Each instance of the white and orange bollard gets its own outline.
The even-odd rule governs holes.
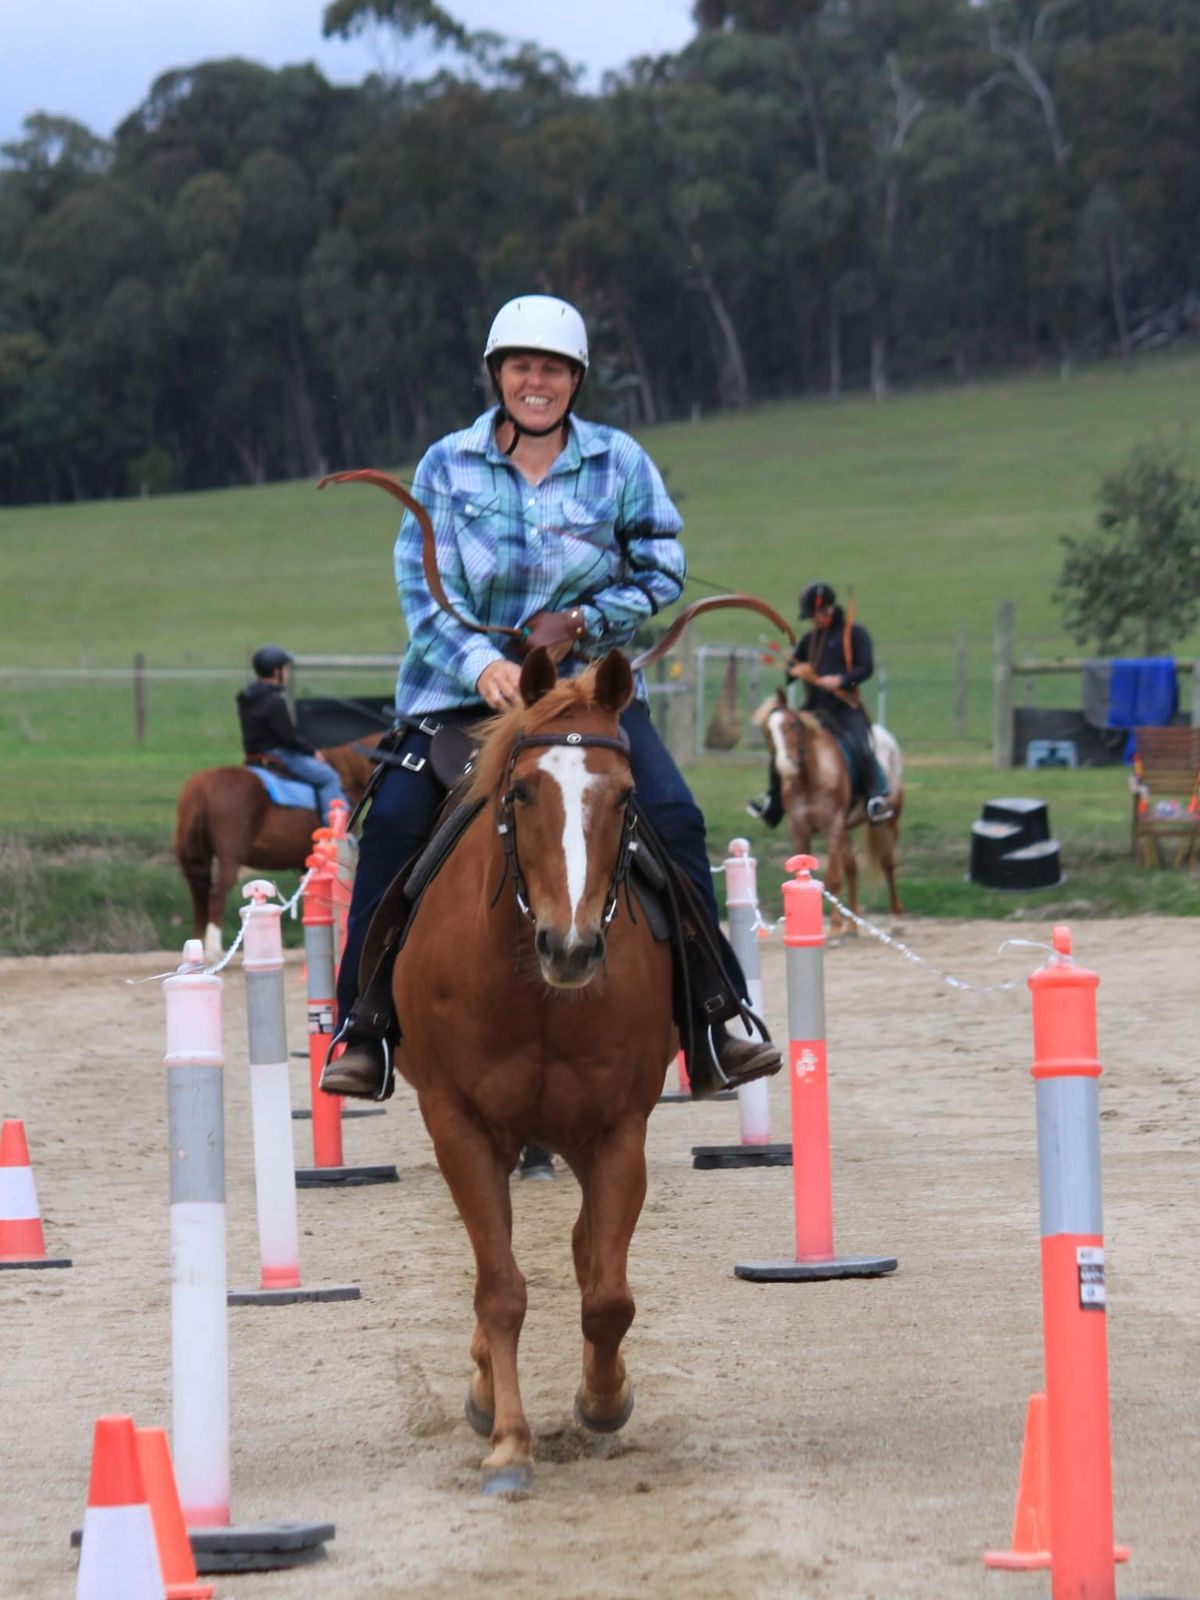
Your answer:
[[[1035,1470],[1025,1458],[1040,1451],[1027,1424],[1012,1551],[985,1553],[987,1566],[1019,1570],[1050,1566],[1052,1600],[1115,1600],[1114,1563],[1128,1559],[1129,1549],[1114,1546],[1107,1357],[1106,1299],[1101,1194],[1096,997],[1099,975],[1073,963],[1070,928],[1060,924],[1053,929],[1051,960],[1031,975],[1034,1054],[1032,1074],[1036,1082],[1045,1369],[1044,1470]],[[1046,1503],[1031,1509],[1031,1501],[1041,1492]]]
[[[757,864],[746,838],[735,838],[729,844],[729,853],[723,865],[729,939],[746,979],[748,1000],[753,1011],[762,1016],[763,998],[758,936],[761,923],[757,890]],[[699,1145],[692,1148],[694,1168],[702,1170],[783,1165],[791,1165],[791,1145],[770,1142],[769,1081],[763,1077],[737,1088],[741,1141],[740,1145]],[[737,1021],[729,1024],[731,1031],[751,1033]]]
[[[100,1417],[95,1424],[90,1479],[83,1527],[75,1600],[165,1600],[165,1589],[152,1521],[141,1471],[132,1417],[115,1415]]]
[[[72,1266],[71,1258],[53,1258],[47,1255],[30,1157],[23,1123],[17,1119],[6,1119],[0,1127],[0,1269],[68,1268]]]
[[[281,927],[282,906],[275,903],[276,887],[266,880],[254,880],[244,886],[243,894],[251,903],[240,912],[245,926],[243,949],[251,1087],[251,1104],[255,1160],[255,1180],[260,1248],[260,1287],[231,1292],[228,1303],[272,1305],[359,1298],[358,1286],[340,1285],[315,1289],[301,1287],[298,1224],[285,1012],[284,964]]]
[[[286,1566],[311,1557],[334,1532],[331,1524],[287,1524],[277,1527],[234,1527],[230,1515],[230,1430],[224,1152],[222,979],[204,971],[202,942],[188,940],[179,969],[164,981],[170,1155],[173,1444],[174,1470],[180,1505],[200,1571],[252,1570],[272,1565]],[[105,1598],[125,1591],[103,1590]]]
[[[201,941],[189,940],[176,974],[165,980],[170,1189],[173,1426],[175,1468],[181,1503],[188,1525],[220,1525],[229,1521],[230,1478],[223,1083],[222,979],[204,972]]]
[[[818,863],[812,856],[795,856],[785,864],[795,878],[783,884],[789,1025],[788,1055],[792,1117],[792,1160],[796,1249],[794,1258],[737,1263],[734,1271],[739,1278],[758,1282],[805,1281],[881,1276],[897,1269],[897,1258],[881,1256],[837,1256],[834,1246],[823,966],[825,939],[823,920],[823,885],[811,875]]]
[[[334,892],[336,876],[332,850],[316,847],[307,860],[308,878],[303,899],[308,1042],[313,1144],[313,1166],[295,1169],[295,1183],[300,1187],[352,1186],[399,1181],[395,1164],[347,1165],[344,1160],[342,1131],[343,1097],[319,1091],[319,1081],[330,1043],[336,1029],[336,972],[335,949],[337,903]]]

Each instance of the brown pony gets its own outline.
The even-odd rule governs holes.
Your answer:
[[[626,890],[616,891],[627,856],[626,816],[634,783],[617,722],[634,689],[628,661],[616,651],[577,679],[559,682],[547,652],[534,649],[519,679],[523,705],[487,723],[470,793],[486,801],[420,903],[394,972],[393,996],[403,1035],[397,1051],[397,1069],[414,1088],[441,1168],[469,1235],[476,1262],[475,1327],[469,1350],[476,1366],[466,1401],[467,1419],[492,1445],[482,1465],[484,1493],[523,1491],[532,1485],[531,1435],[518,1386],[517,1345],[526,1309],[526,1284],[512,1253],[509,1178],[523,1144],[531,1140],[562,1155],[579,1180],[583,1200],[572,1238],[583,1335],[582,1381],[575,1400],[576,1419],[595,1432],[614,1432],[627,1422],[634,1400],[619,1348],[636,1310],[626,1277],[628,1246],[646,1194],[645,1132],[675,1046],[669,948],[654,941],[645,916],[630,917]]]
[[[203,938],[208,959],[220,956],[222,923],[226,900],[242,865],[262,870],[302,869],[312,848],[312,834],[320,820],[314,809],[280,807],[271,802],[262,780],[243,765],[205,769],[190,776],[179,797],[174,840],[174,854],[190,891],[194,909],[194,937]],[[337,772],[352,807],[361,796],[374,764],[350,743],[321,751]],[[383,734],[373,734],[357,742],[367,747],[376,743]]]
[[[826,886],[840,898],[843,875],[846,881],[846,903],[851,911],[858,912],[857,863],[850,830],[867,822],[864,802],[857,796],[851,805],[851,778],[836,737],[810,712],[791,710],[780,692],[758,708],[753,719],[762,729],[781,781],[782,798],[796,853],[810,854],[812,836],[822,834],[827,850]],[[879,723],[871,729],[875,750],[888,784],[888,799],[894,817],[867,829],[868,856],[886,881],[891,914],[898,917],[902,911],[895,884],[896,850],[903,799],[901,751],[893,735]],[[858,931],[834,907],[830,921],[831,934],[837,936]]]

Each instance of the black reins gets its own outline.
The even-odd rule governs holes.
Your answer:
[[[506,770],[504,786],[497,809],[496,828],[504,854],[504,869],[491,904],[496,905],[507,877],[511,875],[517,909],[530,923],[536,920],[529,903],[526,881],[519,861],[515,817],[515,801],[512,778],[517,759],[522,752],[532,747],[553,747],[613,750],[630,760],[629,740],[622,730],[617,737],[576,732],[530,734],[516,740],[510,752]],[[638,848],[636,837],[637,809],[631,804],[626,807],[618,852],[601,923],[607,928],[616,912],[620,889],[627,879],[631,858]]]

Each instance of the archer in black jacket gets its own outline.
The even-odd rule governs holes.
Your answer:
[[[887,802],[887,783],[874,752],[870,722],[861,702],[860,685],[874,675],[873,650],[869,632],[858,623],[848,623],[830,585],[814,582],[800,596],[799,619],[812,622],[810,629],[799,641],[787,667],[788,677],[805,682],[806,690],[802,709],[815,713],[834,728],[850,748],[858,774],[851,770],[852,788],[865,787],[869,822],[886,821],[892,814]],[[746,809],[774,828],[783,817],[780,777],[771,761],[768,794],[751,801]]]

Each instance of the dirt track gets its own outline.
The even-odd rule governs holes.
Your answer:
[[[235,1515],[240,1522],[328,1517],[338,1524],[328,1563],[307,1573],[218,1579],[217,1596],[470,1599],[528,1588],[543,1600],[757,1596],[1020,1600],[1049,1593],[1048,1577],[985,1573],[979,1553],[1009,1537],[1024,1405],[1041,1376],[1037,1186],[1027,993],[955,993],[876,944],[830,951],[827,967],[836,1216],[841,1249],[896,1253],[900,1271],[880,1282],[758,1287],[734,1279],[734,1261],[791,1251],[789,1172],[693,1172],[690,1145],[737,1137],[734,1106],[660,1107],[649,1129],[651,1191],[630,1264],[639,1313],[626,1347],[638,1405],[627,1431],[600,1457],[569,1419],[578,1363],[577,1302],[568,1255],[574,1181],[518,1187],[517,1252],[529,1279],[530,1309],[522,1345],[524,1394],[536,1435],[537,1495],[519,1504],[482,1501],[475,1492],[481,1445],[462,1420],[472,1284],[468,1250],[409,1095],[402,1089],[386,1117],[346,1123],[347,1159],[397,1161],[400,1185],[299,1196],[305,1281],[361,1283],[360,1303],[230,1311]],[[67,1536],[82,1516],[93,1418],[112,1409],[170,1427],[169,1255],[161,992],[120,982],[175,964],[162,956],[0,961],[5,1018],[0,1113],[25,1119],[50,1252],[74,1256],[71,1272],[0,1272],[0,1597],[44,1600],[74,1592]],[[1105,1211],[1117,1532],[1134,1550],[1123,1594],[1184,1596],[1200,1592],[1200,1278],[1195,1263],[1200,1117],[1194,1085],[1200,922],[1142,920],[1077,926],[1077,955],[1100,972]],[[256,1249],[240,975],[226,983],[228,1188],[231,1285],[254,1281]],[[1035,952],[995,953],[1001,936],[1045,937],[1045,928],[927,923],[909,927],[911,942],[942,966],[983,984],[1025,972]],[[782,951],[764,950],[768,1017],[785,1033]],[[292,967],[291,1040],[302,1046],[303,985]],[[786,1083],[772,1084],[775,1136],[787,1136]]]

